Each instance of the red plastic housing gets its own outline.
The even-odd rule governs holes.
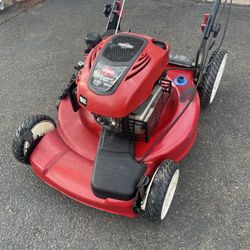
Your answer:
[[[133,111],[145,101],[149,97],[156,82],[162,75],[168,63],[169,55],[169,47],[166,42],[166,49],[163,49],[154,44],[154,39],[151,38],[144,35],[139,35],[131,33],[121,33],[126,35],[135,36],[146,39],[148,43],[138,58],[133,64],[115,92],[110,95],[99,95],[95,93],[89,88],[88,84],[94,62],[98,57],[101,52],[103,47],[108,43],[111,37],[104,39],[90,54],[86,59],[85,66],[82,71],[81,71],[77,80],[77,84],[79,85],[77,94],[79,99],[81,94],[87,101],[86,109],[94,113],[108,117],[119,118],[125,117]]]
[[[126,201],[111,199],[102,199],[95,196],[92,191],[91,186],[91,179],[101,128],[96,122],[91,112],[113,117],[123,117],[136,108],[147,98],[151,91],[155,81],[166,68],[172,66],[167,64],[168,58],[168,48],[164,50],[152,44],[152,39],[144,36],[149,42],[143,53],[149,56],[150,60],[143,70],[128,80],[124,80],[113,95],[107,96],[99,96],[89,90],[86,83],[88,80],[90,69],[89,65],[93,63],[94,58],[98,56],[98,52],[104,44],[109,38],[104,41],[94,50],[90,54],[86,60],[85,67],[81,72],[78,78],[79,89],[78,98],[80,93],[84,94],[88,99],[88,108],[81,108],[76,112],[73,111],[69,98],[62,101],[59,107],[58,114],[58,128],[54,131],[47,134],[43,137],[31,155],[30,160],[34,173],[49,185],[75,200],[92,207],[112,213],[135,218],[136,214],[132,207],[134,200]],[[176,162],[180,162],[189,151],[194,143],[198,129],[198,122],[200,110],[200,100],[197,92],[195,97],[184,114],[168,133],[145,159],[146,171],[145,175],[152,176],[158,165],[166,159],[170,159]],[[155,133],[148,143],[142,142],[136,142],[135,149],[135,156],[137,160],[140,160],[157,138],[182,111],[189,100],[184,100],[180,101],[180,97],[185,89],[194,87],[193,72],[182,70],[169,70],[168,77],[173,80],[179,76],[183,76],[187,79],[187,83],[182,86],[173,85],[167,104],[163,111]],[[128,74],[132,74],[133,71],[132,67]]]

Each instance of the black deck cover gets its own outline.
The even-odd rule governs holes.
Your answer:
[[[98,150],[95,162],[94,170],[92,176],[92,189],[94,193],[97,197],[104,198],[112,198],[122,200],[128,200],[132,199],[135,195],[136,191],[136,186],[145,171],[145,166],[139,163],[134,160],[134,143],[127,139],[120,136],[114,134],[103,128],[102,133],[100,137]]]

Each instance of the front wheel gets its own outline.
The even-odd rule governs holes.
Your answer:
[[[49,132],[55,129],[56,125],[53,119],[46,115],[37,115],[28,118],[18,128],[15,135],[12,146],[12,150],[14,155],[17,160],[23,163],[29,163],[29,158],[39,139]]]
[[[166,216],[168,212],[173,199],[178,182],[179,176],[179,170],[172,161],[164,161],[158,168],[153,176],[149,185],[146,192],[147,199],[146,202],[145,211],[151,221],[155,222],[159,222],[163,220]]]

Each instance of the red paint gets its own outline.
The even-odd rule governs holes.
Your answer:
[[[208,19],[210,15],[211,14],[208,13],[204,14],[203,21],[203,22],[201,26],[201,29],[203,33],[207,25]]]
[[[124,13],[121,13],[122,6],[122,2],[121,1],[117,1],[115,2],[116,6],[116,10],[115,8],[114,13],[115,13],[119,16]]]
[[[88,86],[89,79],[92,68],[88,67],[93,65],[93,58],[98,57],[100,50],[110,39],[110,37],[101,42],[90,54],[85,63],[86,67],[82,70],[82,74],[79,78],[78,98],[81,95],[88,99],[88,103],[87,110],[103,116],[118,118],[125,117],[134,110],[146,100],[152,91],[154,85],[164,71],[167,66],[169,54],[169,46],[164,50],[155,45],[152,38],[142,35],[136,35],[138,36],[147,39],[148,44],[143,51],[134,64],[137,65],[146,57],[146,64],[143,69],[143,74],[137,71],[140,69],[132,66],[114,94],[110,95],[99,95],[93,92]],[[133,35],[133,33],[123,33],[126,34]],[[128,79],[128,75],[133,77]]]
[[[109,77],[113,77],[115,73],[113,69],[111,67],[107,66],[106,66],[102,68],[101,74],[104,76]]]
[[[92,111],[114,117],[121,117],[126,115],[133,110],[146,99],[153,87],[155,77],[167,67],[168,50],[164,51],[151,43],[149,37],[141,36],[149,39],[149,43],[142,55],[148,54],[151,59],[144,72],[133,77],[127,81],[123,81],[115,93],[110,96],[98,96],[89,90],[87,86],[87,81],[90,71],[88,65],[93,55],[105,43],[103,42],[94,50],[89,55],[86,59],[85,67],[79,75],[79,85],[78,93],[84,93],[84,96],[88,98],[88,109],[82,107],[77,113],[73,112],[69,99],[63,100],[59,106],[58,117],[59,122],[58,129],[44,136],[35,149],[31,156],[30,160],[34,173],[49,185],[66,195],[77,201],[92,207],[108,212],[134,218],[136,215],[132,209],[133,200],[129,201],[123,201],[111,199],[101,199],[95,196],[91,189],[91,179],[98,142],[101,128],[95,121],[91,113]],[[165,159],[169,159],[180,162],[189,151],[194,143],[198,129],[198,122],[200,110],[200,102],[198,92],[193,101],[181,118],[145,160],[145,163],[147,167],[146,174],[151,176],[159,164]],[[148,143],[140,142],[136,142],[135,154],[138,161],[161,133],[178,115],[183,109],[187,102],[180,103],[180,94],[187,88],[194,87],[193,78],[193,73],[188,71],[181,70],[179,71],[169,71],[168,77],[173,80],[180,75],[184,76],[189,80],[186,85],[181,87],[173,86],[172,91],[166,107],[163,112],[155,134]]]

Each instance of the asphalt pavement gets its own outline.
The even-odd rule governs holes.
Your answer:
[[[250,159],[250,7],[233,6],[228,33],[224,46],[229,52],[228,62],[222,84],[211,108],[201,114],[199,135],[193,148],[181,165],[181,177],[174,200],[166,220],[160,224],[153,224],[142,215],[134,220],[102,212],[77,203],[47,186],[34,175],[29,167],[18,163],[12,155],[11,144],[15,129],[27,116],[38,113],[48,114],[56,119],[56,100],[74,72],[73,65],[83,57],[84,41],[85,34],[90,31],[103,32],[107,20],[101,14],[105,0],[82,1],[49,0],[27,9],[12,8],[0,14],[0,192],[0,249],[187,249],[250,249],[250,201],[249,197]],[[192,56],[197,48],[201,37],[200,26],[203,14],[211,9],[211,3],[200,3],[196,1],[172,0],[145,0],[141,1],[127,1],[122,29],[150,35],[171,42],[171,52]]]

